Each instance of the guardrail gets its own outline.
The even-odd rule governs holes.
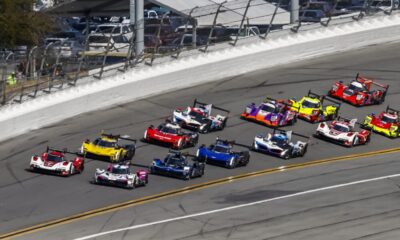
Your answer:
[[[6,58],[2,59],[0,69],[0,105],[19,103],[44,94],[49,94],[64,88],[76,86],[84,77],[90,77],[101,80],[106,72],[113,70],[124,72],[132,68],[150,67],[158,64],[172,61],[179,58],[233,47],[254,42],[268,40],[283,36],[330,26],[343,24],[379,14],[392,14],[393,8],[379,12],[370,10],[369,1],[365,1],[364,9],[359,12],[340,16],[324,18],[315,23],[305,23],[301,21],[292,25],[287,25],[278,30],[273,30],[275,16],[283,13],[278,11],[281,4],[281,0],[276,4],[274,13],[269,15],[271,20],[268,24],[268,28],[258,36],[239,37],[239,33],[249,25],[244,24],[250,20],[246,18],[247,11],[252,5],[252,0],[248,0],[240,24],[237,35],[225,41],[215,42],[214,32],[217,27],[218,16],[225,3],[220,4],[212,11],[206,14],[214,15],[214,21],[211,27],[207,41],[203,46],[184,46],[184,36],[188,31],[188,27],[193,21],[192,14],[197,8],[188,10],[189,14],[179,45],[173,48],[165,48],[159,44],[164,17],[160,21],[157,33],[155,37],[155,44],[147,48],[146,51],[136,57],[133,50],[135,46],[134,38],[121,44],[115,43],[113,39],[124,36],[121,34],[112,34],[113,30],[109,33],[101,33],[108,40],[100,51],[85,51],[75,52],[66,50],[60,45],[56,43],[51,43],[45,46],[31,48],[25,59],[18,62],[12,61],[12,53],[8,54]],[[7,78],[13,70],[10,65],[20,68],[17,75],[17,85],[7,86]],[[84,49],[91,49],[89,42],[90,34],[85,40]],[[241,8],[229,8],[229,11],[237,11]],[[112,62],[116,59],[120,59],[118,65]]]

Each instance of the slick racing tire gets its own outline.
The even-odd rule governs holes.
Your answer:
[[[360,145],[359,144],[359,140],[357,136],[356,135],[353,139],[351,147],[352,146]]]
[[[301,152],[300,157],[302,157],[306,154],[308,146],[309,145],[305,145]]]
[[[176,149],[179,150],[183,149],[184,144],[184,140],[182,139],[183,138],[179,139],[177,144]]]
[[[77,173],[81,174],[84,170],[84,164],[82,164],[79,172]]]
[[[75,170],[74,166],[71,164],[69,171],[67,176],[70,176],[74,174]]]
[[[228,168],[231,169],[235,168],[237,165],[237,159],[233,157],[232,157],[229,162],[228,164]]]

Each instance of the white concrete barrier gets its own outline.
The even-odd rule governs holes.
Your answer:
[[[323,55],[360,48],[370,45],[400,40],[400,14],[389,16],[384,16],[367,19],[362,21],[333,26],[290,35],[266,41],[261,41],[248,45],[181,59],[173,62],[156,66],[148,69],[134,70],[105,79],[38,98],[24,103],[3,108],[0,112],[0,124],[1,128],[0,141],[49,125],[85,112],[105,108],[173,90],[180,89],[241,74],[248,72]]]

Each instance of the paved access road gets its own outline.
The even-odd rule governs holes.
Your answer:
[[[105,168],[107,164],[96,160],[88,160],[84,174],[66,178],[37,174],[26,171],[32,154],[41,153],[47,145],[63,148],[78,149],[84,139],[97,137],[102,130],[116,134],[127,134],[140,140],[146,127],[151,124],[156,125],[170,115],[175,107],[190,105],[195,98],[232,110],[227,129],[223,131],[200,136],[200,143],[211,143],[218,136],[236,140],[241,143],[250,145],[255,134],[271,130],[265,127],[238,119],[247,103],[261,101],[267,96],[277,98],[302,97],[310,88],[317,93],[326,93],[335,80],[351,80],[357,72],[374,77],[382,82],[391,85],[386,104],[379,106],[357,108],[344,104],[342,110],[344,116],[363,119],[366,114],[383,110],[387,103],[400,109],[400,86],[398,78],[398,68],[400,61],[400,44],[375,46],[347,53],[343,53],[310,61],[287,65],[272,69],[255,72],[176,92],[153,97],[128,104],[117,106],[111,109],[85,114],[2,143],[0,147],[0,213],[0,234],[97,208],[174,189],[220,178],[263,169],[351,154],[388,148],[399,147],[400,140],[391,140],[379,135],[374,135],[369,145],[349,149],[319,140],[314,139],[305,158],[298,158],[287,161],[253,152],[248,167],[231,170],[207,165],[205,177],[188,182],[159,176],[151,176],[150,183],[147,187],[130,191],[115,188],[96,186],[89,183],[97,167]],[[164,157],[168,149],[139,142],[136,156],[134,158],[135,168],[147,167],[155,157]],[[300,121],[292,129],[301,133],[310,135],[315,131],[316,125]],[[188,149],[193,153],[197,149]]]

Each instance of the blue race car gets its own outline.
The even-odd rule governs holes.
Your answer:
[[[196,154],[198,161],[221,166],[232,169],[241,166],[245,166],[249,163],[250,157],[249,151],[232,151],[233,145],[239,145],[232,141],[222,140],[217,137],[216,143],[211,145],[207,148],[204,144],[198,149]]]
[[[191,178],[200,177],[204,175],[205,169],[205,164],[201,162],[194,161],[190,164],[186,157],[191,155],[176,151],[170,150],[166,157],[162,160],[158,159],[155,159],[150,167],[150,173],[155,174],[162,175],[179,178],[187,180]]]

